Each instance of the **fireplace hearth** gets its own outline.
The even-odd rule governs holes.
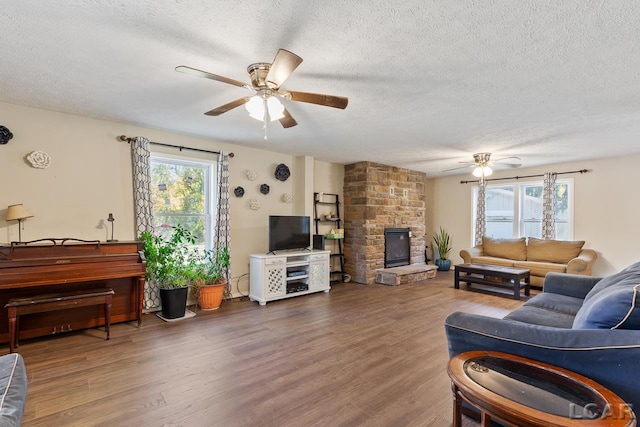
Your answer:
[[[384,231],[385,239],[384,267],[388,268],[409,265],[411,248],[410,241],[410,228],[387,228]]]

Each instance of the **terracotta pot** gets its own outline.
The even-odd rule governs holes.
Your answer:
[[[226,284],[226,280],[224,283],[208,285],[203,286],[199,288],[199,297],[198,301],[199,305],[202,310],[214,310],[219,308],[223,299],[224,289],[227,283]]]

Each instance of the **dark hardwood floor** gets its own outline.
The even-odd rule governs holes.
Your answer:
[[[391,426],[451,426],[452,400],[446,366],[448,355],[443,323],[449,313],[460,310],[500,317],[522,304],[507,293],[497,294],[453,289],[453,272],[439,272],[437,278],[414,284],[393,287],[381,285],[336,284],[331,291],[269,303],[264,307],[247,300],[228,302],[215,312],[198,312],[197,317],[179,322],[165,323],[152,314],[145,314],[141,330],[134,323],[112,325],[110,341],[105,341],[103,330],[94,329],[22,342],[19,351],[25,358],[30,386],[23,426]]]

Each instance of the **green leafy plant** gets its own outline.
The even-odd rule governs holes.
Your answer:
[[[230,264],[230,258],[228,248],[222,248],[218,251],[212,250],[206,250],[194,255],[191,260],[192,265],[191,270],[193,274],[190,278],[190,284],[195,293],[195,297],[199,300],[201,287],[215,285],[225,285],[227,282],[226,272]]]
[[[434,235],[433,238],[438,249],[440,259],[444,260],[448,259],[448,256],[452,248],[450,242],[450,236],[441,226],[439,232],[439,233]]]
[[[142,233],[139,239],[142,243],[142,247],[146,262],[146,279],[153,281],[161,288],[167,289],[184,287],[188,286],[194,274],[194,265],[191,260],[191,251],[190,246],[196,242],[192,234],[179,225],[175,225],[168,237],[146,231]]]

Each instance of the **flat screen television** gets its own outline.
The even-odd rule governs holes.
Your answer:
[[[310,246],[310,216],[272,216],[269,216],[269,251],[297,249],[304,249]]]

